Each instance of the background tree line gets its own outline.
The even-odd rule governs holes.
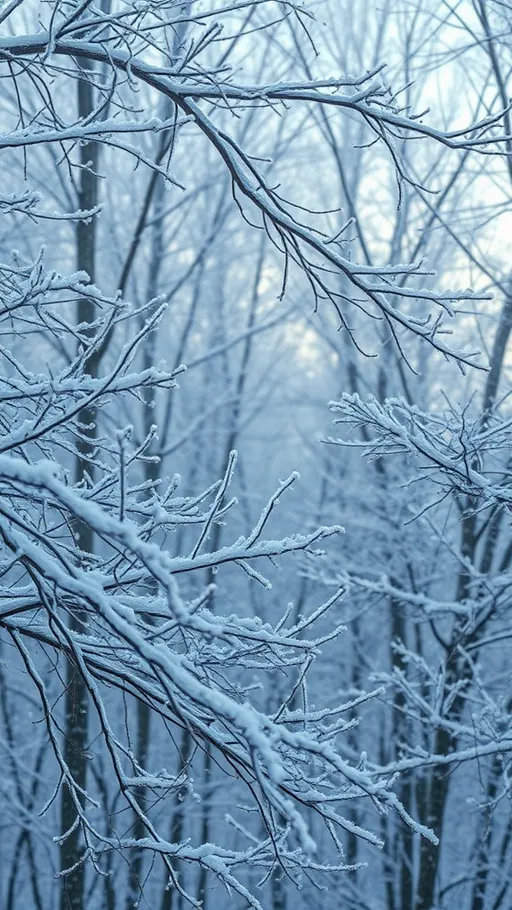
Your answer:
[[[34,3],[13,1],[1,7],[2,155],[0,524],[2,571],[0,611],[0,746],[3,758],[0,866],[3,907],[88,908],[217,906],[287,908],[298,901],[307,906],[429,910],[446,906],[499,910],[510,903],[510,534],[509,339],[512,317],[507,241],[511,171],[509,96],[511,10],[495,0],[414,4],[327,1],[308,9],[293,3],[262,2]]]

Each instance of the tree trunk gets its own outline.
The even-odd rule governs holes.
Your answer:
[[[170,843],[179,843],[183,840],[184,822],[184,807],[178,792],[175,799],[173,815],[170,830]],[[163,891],[160,910],[181,910],[183,903],[183,898],[181,893],[172,887],[172,883],[168,883]],[[192,750],[192,738],[188,730],[184,729],[182,735],[180,753],[182,768],[186,769],[189,763]]]
[[[64,734],[63,757],[78,788],[85,792],[87,780],[88,699],[85,683],[72,661],[66,660],[66,689],[64,713]],[[73,795],[65,784],[62,789],[60,820],[62,834],[69,832],[60,846],[60,874],[70,870],[61,880],[60,910],[84,910],[84,883],[85,875],[80,826],[75,824],[77,813]],[[79,209],[90,210],[96,205],[98,190],[98,146],[94,143],[85,143],[80,146]],[[92,458],[95,446],[95,408],[85,408],[80,415],[80,422],[86,428],[77,443],[78,454],[75,465],[75,482],[83,481],[85,475],[93,476]],[[91,282],[95,281],[95,219],[88,222],[78,222],[76,240],[77,245],[76,258],[77,269],[88,273]],[[80,118],[86,118],[94,108],[93,87],[86,77],[93,64],[85,60],[81,64],[85,76],[78,81],[78,113]],[[83,553],[93,553],[94,540],[92,528],[78,521],[75,526],[76,547]],[[77,323],[90,325],[95,318],[94,303],[85,297],[78,301]],[[78,611],[69,618],[70,626],[74,631],[83,631],[86,616],[85,612]],[[89,375],[96,376],[98,364],[96,358],[90,358],[88,365]],[[80,803],[84,804],[83,796],[78,795]]]

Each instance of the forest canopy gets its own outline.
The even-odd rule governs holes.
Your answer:
[[[509,258],[512,127],[510,120],[511,6],[499,0],[405,2],[225,0],[4,0],[0,5],[0,158],[0,758],[0,906],[10,910],[97,910],[229,908],[396,910],[507,910],[511,901],[510,770],[512,743],[508,600],[512,581],[509,341],[512,323]]]

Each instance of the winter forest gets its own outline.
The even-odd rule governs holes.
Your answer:
[[[0,910],[505,910],[512,908],[512,274],[512,2],[500,0],[0,0]]]

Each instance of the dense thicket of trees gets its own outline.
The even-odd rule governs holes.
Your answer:
[[[334,0],[308,5],[270,0],[148,0],[142,3],[8,0],[0,8],[2,227],[0,238],[0,756],[0,905],[6,909],[125,910],[135,906],[179,910],[187,906],[288,909],[293,905],[376,910],[507,910],[511,899],[510,759],[512,746],[508,603],[511,583],[510,342],[512,303],[507,244],[512,166],[512,129],[509,112],[512,10],[500,0],[389,2]]]

